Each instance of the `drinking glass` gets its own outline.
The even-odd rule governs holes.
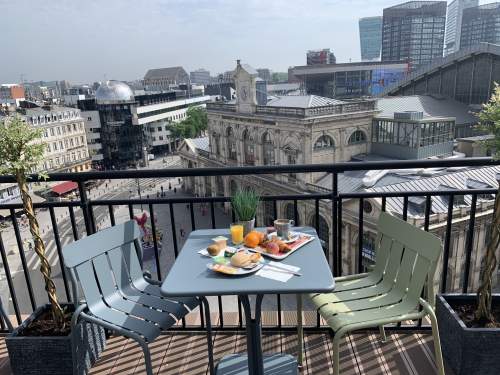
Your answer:
[[[242,243],[244,238],[243,237],[243,232],[244,228],[242,224],[238,223],[232,223],[230,227],[231,238],[232,242],[234,245],[238,245]]]

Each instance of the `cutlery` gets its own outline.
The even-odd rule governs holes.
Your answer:
[[[274,268],[275,271],[285,272],[286,273],[292,274],[298,276],[302,276],[302,274],[298,272],[285,268],[275,265],[267,264],[265,265],[268,267]]]

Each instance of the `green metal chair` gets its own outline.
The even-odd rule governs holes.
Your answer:
[[[346,333],[360,329],[379,326],[383,340],[385,340],[384,324],[420,319],[426,316],[430,318],[434,340],[436,362],[439,374],[444,375],[444,370],[437,322],[434,310],[434,302],[435,296],[433,283],[437,262],[442,250],[440,239],[386,213],[382,213],[378,223],[378,234],[376,242],[376,262],[374,268],[368,273],[335,278],[335,292],[324,294],[313,294],[309,296],[323,318],[334,332],[333,345],[333,360],[334,374],[339,375],[339,352],[340,340]],[[427,301],[421,298],[427,280]],[[302,346],[299,333],[300,350]]]

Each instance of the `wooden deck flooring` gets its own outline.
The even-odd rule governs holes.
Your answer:
[[[372,375],[385,374],[396,374],[429,375],[436,373],[432,337],[430,333],[388,333],[388,340],[385,344],[380,342],[376,333],[363,332],[346,336],[340,354],[341,374],[368,374]],[[206,351],[206,336],[201,332],[171,332],[160,336],[150,347],[156,374],[189,375],[207,374],[208,361]],[[139,347],[135,342],[119,337],[113,337],[108,340],[106,350],[99,361],[90,372],[94,375],[115,374],[146,374],[142,354]],[[328,333],[307,333],[305,337],[305,362],[301,374],[331,374],[331,342]],[[225,354],[236,353],[246,352],[246,337],[241,331],[219,331],[214,334],[216,362]],[[265,331],[263,335],[264,352],[281,352],[296,355],[296,334],[292,332],[271,332]],[[0,375],[10,374],[6,347],[2,338],[0,338]]]

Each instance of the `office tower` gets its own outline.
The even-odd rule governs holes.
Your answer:
[[[444,56],[457,51],[460,47],[461,29],[462,21],[462,17],[464,9],[478,6],[478,0],[453,0],[448,6],[447,11],[446,28],[445,33]]]
[[[361,49],[361,61],[376,61],[380,59],[381,46],[382,42],[382,17],[378,16],[376,17],[371,17],[361,18],[359,21],[360,47]]]
[[[497,2],[466,9],[464,10],[462,20],[460,48],[466,48],[482,42],[485,42],[493,44],[500,44],[500,3]]]
[[[383,14],[382,45],[382,61],[404,61],[409,63],[411,68],[430,63],[434,57],[442,57],[445,28],[446,10],[447,1],[412,1],[384,9]]]

